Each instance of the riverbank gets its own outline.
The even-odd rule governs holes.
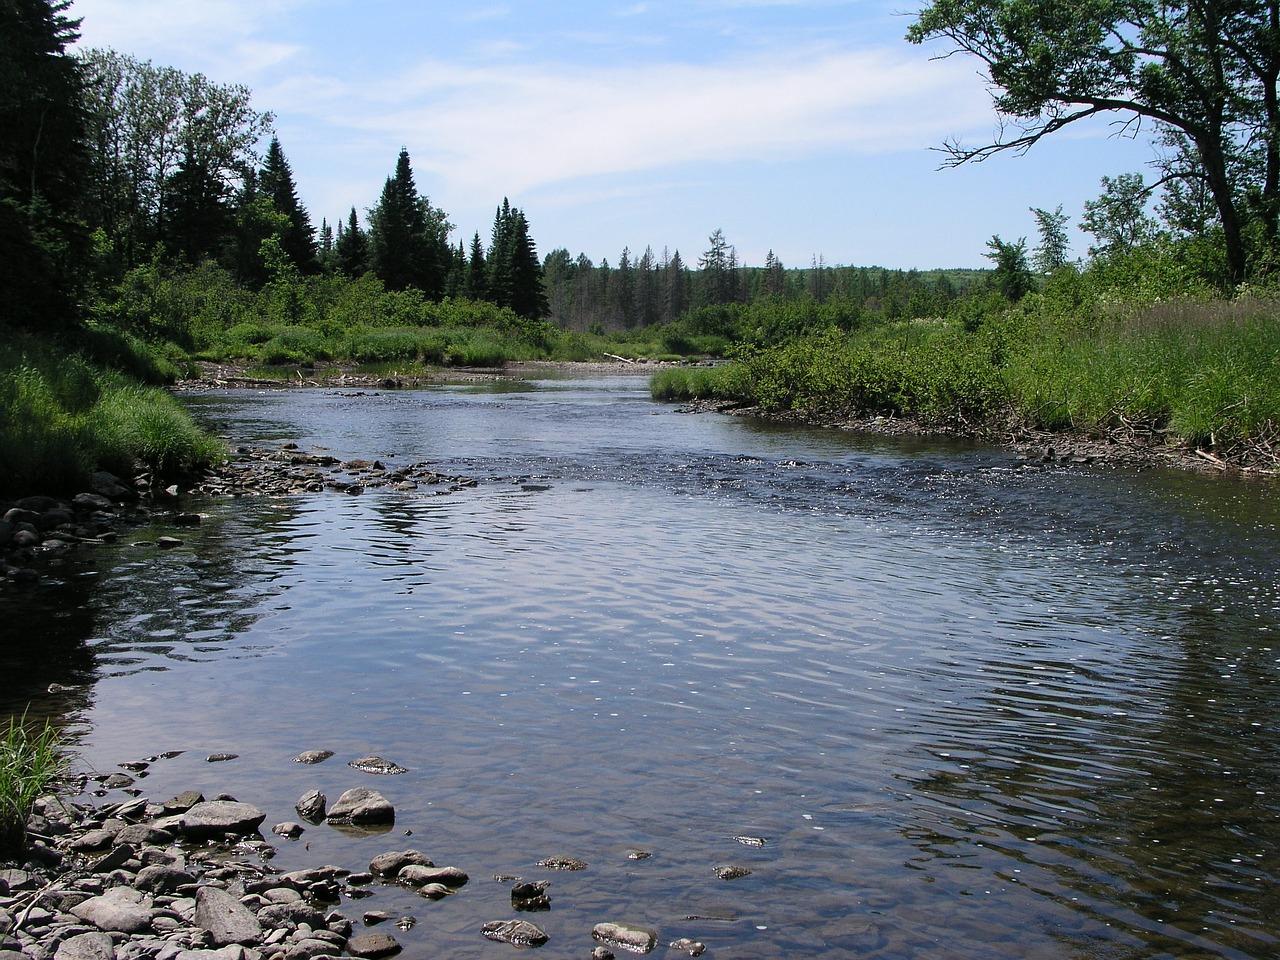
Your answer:
[[[467,871],[455,866],[437,867],[430,857],[416,849],[391,849],[353,867],[320,863],[283,873],[270,865],[277,849],[259,831],[268,818],[265,811],[225,794],[208,799],[191,789],[164,800],[145,799],[132,785],[153,765],[178,753],[120,763],[121,771],[81,778],[61,794],[42,797],[28,820],[28,839],[22,863],[0,864],[0,958],[7,960],[110,960],[116,958],[171,960],[305,960],[342,956],[376,960],[402,952],[400,940],[418,924],[415,916],[378,909],[378,892],[387,888],[413,891],[427,904],[456,894],[472,880]],[[302,794],[290,815],[269,829],[281,843],[295,843],[309,830],[332,829],[370,838],[387,833],[395,822],[395,806],[376,790],[354,785],[332,803],[315,789]],[[540,925],[517,915],[550,909],[549,881],[498,874],[492,880],[510,887],[511,916],[475,919],[476,937],[518,946],[540,946],[550,938]],[[629,952],[649,952],[656,944],[656,932],[647,928],[605,920],[581,931],[582,948],[597,960],[612,958],[611,945]],[[374,756],[350,761],[353,770],[385,776],[404,769]],[[549,857],[533,865],[545,871],[586,869],[587,863],[571,857]],[[331,750],[310,750],[293,758],[302,771],[333,756]],[[695,957],[705,949],[699,941],[679,940],[670,946]],[[79,799],[91,786],[99,797],[123,794],[123,799],[94,803]],[[211,755],[208,762],[235,760],[234,755]]]

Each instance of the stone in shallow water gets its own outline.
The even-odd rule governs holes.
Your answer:
[[[407,769],[391,761],[375,756],[368,756],[349,761],[348,766],[363,772],[380,775],[397,775],[405,773]]]
[[[354,937],[347,943],[346,949],[351,955],[369,960],[390,956],[399,952],[402,948],[395,938],[387,934],[375,933],[377,934],[366,934]]]
[[[327,797],[318,790],[311,790],[300,798],[295,805],[295,809],[301,818],[312,823],[318,823],[324,820],[326,815]]]
[[[294,757],[292,762],[311,765],[316,764],[328,759],[334,755],[334,751],[321,749],[314,749],[305,751]]]
[[[398,871],[397,880],[405,885],[420,887],[430,884],[442,884],[448,887],[459,887],[465,885],[469,880],[469,876],[465,871],[453,866],[441,868],[415,864],[407,864]]]
[[[578,871],[586,869],[588,865],[585,861],[571,857],[550,857],[539,861],[535,864],[552,870],[573,871]]]
[[[370,824],[378,824],[393,823],[395,818],[393,805],[376,791],[360,787],[345,791],[329,810],[326,820],[331,823]]]
[[[657,933],[649,928],[623,923],[604,922],[595,925],[591,934],[596,941],[612,948],[620,949],[633,953],[646,954],[652,951],[657,941]]]
[[[522,920],[509,920],[505,921],[491,921],[484,924],[481,932],[487,939],[524,947],[536,947],[545,944],[550,939],[543,929],[530,921]]]
[[[670,948],[684,952],[694,957],[700,956],[706,949],[704,943],[687,938],[680,938],[670,944]]]
[[[197,839],[215,836],[226,833],[250,834],[255,832],[265,819],[264,812],[248,804],[227,800],[215,800],[197,803],[176,818],[177,831],[188,837]],[[162,821],[161,826],[168,827]]]
[[[406,850],[389,852],[374,857],[369,866],[370,872],[378,876],[386,878],[395,878],[402,869],[410,865],[417,865],[425,867],[435,867],[434,862],[424,854],[416,850]]]
[[[550,881],[542,881],[517,883],[511,889],[511,901],[513,909],[519,912],[534,912],[550,910],[550,900],[546,890],[549,885]]]
[[[750,875],[752,871],[748,868],[736,865],[722,865],[715,868],[715,872],[718,877],[723,880],[732,880]]]

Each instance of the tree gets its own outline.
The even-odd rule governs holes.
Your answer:
[[[1034,278],[1028,265],[1025,238],[1021,238],[1015,243],[1004,242],[997,234],[988,241],[989,252],[984,255],[995,264],[993,282],[1001,294],[1011,302],[1017,302],[1034,288]]]
[[[705,305],[716,305],[730,302],[733,298],[734,277],[730,246],[724,236],[722,229],[718,228],[709,237],[710,247],[699,260],[701,303]]]
[[[308,213],[299,199],[291,168],[283,152],[278,137],[273,136],[258,177],[258,187],[262,194],[269,198],[275,210],[287,219],[287,226],[280,240],[283,251],[303,273],[314,273],[318,268],[314,231]]]
[[[71,3],[48,0],[0,0],[0,326],[13,323],[31,326],[62,324],[71,319],[82,279],[80,265],[89,248],[88,233],[80,218],[88,178],[85,129],[81,107],[83,76],[78,62],[64,51],[77,37],[78,21],[64,16]]]
[[[467,298],[475,300],[484,300],[488,298],[487,268],[484,248],[478,231],[475,231],[471,242],[468,260],[466,277],[464,285],[464,294]]]
[[[941,37],[984,63],[1002,130],[993,143],[970,149],[952,140],[944,146],[949,166],[982,159],[1008,149],[1022,154],[1042,138],[1079,121],[1106,114],[1119,116],[1120,131],[1136,136],[1144,120],[1153,123],[1159,136],[1172,132],[1185,138],[1195,177],[1202,180],[1213,198],[1232,284],[1245,280],[1248,268],[1246,226],[1256,221],[1267,243],[1274,244],[1280,224],[1280,6],[1277,0],[1124,0],[933,0],[919,14],[906,37],[915,44]]]
[[[335,242],[335,258],[338,269],[343,275],[353,279],[364,275],[369,269],[368,239],[366,233],[360,226],[356,210],[352,206],[345,229],[340,223],[338,236]]]
[[[542,265],[530,234],[527,220],[523,212],[511,206],[508,198],[504,198],[502,205],[496,211],[486,270],[489,299],[498,305],[510,307],[517,315],[530,319],[540,319],[548,314],[549,307],[543,281]]]
[[[1030,208],[1036,219],[1040,237],[1040,243],[1033,252],[1033,263],[1036,271],[1042,275],[1047,276],[1066,264],[1069,245],[1066,229],[1069,217],[1062,212],[1061,204],[1052,212],[1039,208]]]
[[[407,148],[401,148],[394,175],[386,180],[378,205],[370,213],[369,249],[372,270],[390,290],[419,289],[430,299],[439,300],[443,295],[445,278],[453,254],[447,237],[452,228],[442,211],[436,209],[417,190]]]
[[[1102,177],[1103,192],[1098,199],[1084,202],[1085,212],[1081,220],[1081,230],[1095,237],[1097,242],[1088,249],[1091,256],[1104,258],[1125,253],[1153,237],[1156,232],[1156,222],[1144,212],[1150,195],[1141,174],[1130,173],[1114,178]]]

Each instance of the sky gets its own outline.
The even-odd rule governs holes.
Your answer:
[[[997,120],[977,61],[961,56],[942,59],[944,44],[911,45],[903,38],[923,0],[552,0],[437,2],[433,0],[74,0],[69,15],[82,18],[80,47],[100,47],[252,90],[254,108],[274,114],[276,131],[313,224],[344,222],[353,206],[364,226],[402,147],[408,149],[418,189],[455,224],[454,243],[478,233],[487,245],[495,211],[505,197],[525,213],[540,255],[557,248],[616,264],[623,249],[679,252],[693,266],[718,228],[746,265],[761,266],[770,250],[789,268],[814,262],[895,268],[984,267],[989,238],[1038,240],[1032,208],[1062,209],[1072,221],[1072,256],[1085,256],[1089,239],[1074,231],[1085,201],[1099,196],[1101,176],[1141,171],[1154,156],[1148,140],[1116,137],[1107,123],[1063,131],[1019,157],[1009,152],[961,168],[942,169],[938,147],[951,138],[976,146],[992,141]]]

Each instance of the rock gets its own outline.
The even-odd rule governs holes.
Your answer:
[[[180,813],[185,812],[197,804],[203,802],[205,798],[200,792],[188,790],[163,803],[163,808],[166,813]]]
[[[113,773],[102,781],[102,786],[107,789],[119,789],[131,786],[135,783],[134,778],[124,773]]]
[[[481,932],[487,939],[523,947],[538,947],[548,942],[549,937],[541,927],[527,920],[509,920],[505,921],[491,921],[484,924]]]
[[[646,954],[652,951],[657,941],[656,932],[651,929],[623,923],[607,922],[596,924],[592,932],[593,939],[608,947],[621,949],[634,953]]]
[[[435,866],[434,862],[424,854],[416,850],[407,850],[396,852],[390,852],[379,855],[370,862],[369,869],[374,875],[390,879],[395,878],[404,867],[411,865],[417,865],[430,868]]]
[[[723,880],[732,880],[751,875],[752,871],[748,868],[736,865],[722,865],[715,868],[715,872],[718,877]]]
[[[128,843],[121,843],[113,847],[111,851],[94,863],[93,867],[94,871],[100,874],[109,874],[115,870],[125,868],[138,854],[134,846]]]
[[[89,485],[92,492],[117,502],[136,498],[136,493],[130,488],[118,477],[106,471],[98,471],[91,475]]]
[[[163,550],[172,549],[183,545],[185,543],[181,539],[170,536],[160,536],[155,539],[156,546]]]
[[[454,866],[439,868],[410,864],[405,866],[398,872],[397,881],[408,886],[421,887],[430,884],[441,884],[447,887],[455,888],[465,885],[469,880],[468,874]]]
[[[291,839],[296,839],[303,833],[305,828],[295,822],[287,821],[276,824],[272,828],[272,833]]]
[[[585,861],[570,857],[550,857],[536,862],[536,865],[552,870],[571,871],[578,871],[586,869],[588,865]]]
[[[241,834],[254,834],[265,819],[264,812],[248,804],[226,800],[215,800],[197,803],[175,818],[177,831],[186,837],[197,839],[213,837],[228,833]]]
[[[195,923],[207,932],[214,943],[219,946],[234,944],[253,944],[261,938],[262,928],[257,917],[245,906],[223,889],[210,886],[201,886],[196,893]]]
[[[379,775],[397,775],[405,773],[407,769],[395,763],[376,756],[368,756],[349,761],[348,766],[364,772]]]
[[[78,852],[89,852],[102,849],[111,846],[119,832],[118,829],[99,828],[90,830],[72,840],[69,848]]]
[[[550,909],[550,900],[545,891],[549,885],[550,881],[542,881],[518,883],[511,889],[511,901],[513,909],[524,912],[546,911]]]
[[[159,846],[165,846],[173,841],[174,835],[172,831],[161,829],[150,823],[142,823],[128,825],[117,834],[114,841],[117,845],[124,844]]]
[[[324,794],[317,790],[311,790],[300,798],[295,805],[295,809],[301,818],[311,823],[318,823],[324,820],[326,816],[327,798]]]
[[[128,887],[113,887],[100,896],[93,897],[71,908],[70,912],[78,918],[92,924],[102,931],[133,934],[149,930],[154,913],[150,906],[145,902],[143,894]]]
[[[239,754],[221,752],[212,754],[206,757],[206,762],[212,763],[232,761],[238,758]],[[162,540],[166,538],[159,538]]]
[[[700,956],[706,949],[704,943],[687,938],[681,938],[674,941],[670,944],[670,948],[684,952],[694,957]]]
[[[393,937],[387,934],[374,933],[356,936],[347,942],[346,947],[347,952],[353,956],[375,960],[393,955],[400,952],[401,946]]]
[[[95,511],[109,513],[114,511],[114,503],[108,498],[96,493],[85,492],[76,495],[72,501],[72,506],[79,511],[87,513]]]
[[[174,893],[182,886],[196,883],[197,879],[191,874],[174,866],[166,864],[154,864],[143,868],[138,872],[133,885],[138,889],[153,893]]]
[[[257,912],[257,920],[264,928],[276,928],[297,929],[299,924],[305,924],[314,930],[324,927],[324,915],[319,910],[303,901],[275,904],[264,907]]]
[[[114,947],[110,936],[106,933],[94,932],[72,936],[61,943],[54,954],[54,960],[114,960]]]
[[[394,808],[380,793],[365,788],[357,787],[344,792],[328,813],[326,820],[332,823],[373,824],[385,824],[394,823]]]
[[[316,764],[328,759],[334,755],[334,751],[321,749],[316,749],[303,752],[293,758],[293,762],[304,764]]]
[[[603,946],[598,945],[591,951],[591,960],[615,960],[615,955],[609,950]]]

